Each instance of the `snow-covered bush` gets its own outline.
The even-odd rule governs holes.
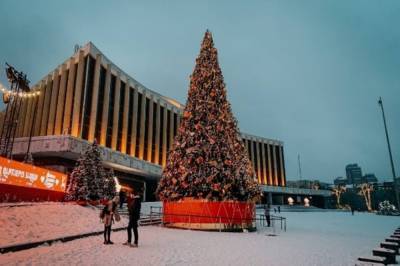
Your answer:
[[[384,201],[379,203],[379,209],[378,214],[383,215],[397,215],[398,213],[396,207],[387,200]]]

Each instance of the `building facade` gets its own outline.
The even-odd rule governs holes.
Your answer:
[[[348,183],[349,184],[361,184],[362,182],[362,172],[361,167],[360,167],[356,164],[350,164],[346,166],[346,175]]]
[[[22,158],[28,144],[27,138],[32,135],[31,151],[36,163],[69,173],[87,144],[96,140],[102,148],[104,161],[107,166],[113,169],[121,182],[128,185],[135,181],[147,186],[149,191],[154,191],[157,182],[166,163],[168,151],[172,148],[174,139],[179,127],[184,106],[175,100],[159,94],[147,88],[115,65],[92,44],[88,43],[31,88],[40,89],[40,97],[24,98],[21,107],[13,152],[15,158]],[[241,134],[255,172],[255,177],[262,186],[286,186],[286,180],[283,142],[247,134]]]
[[[365,174],[362,179],[362,182],[365,183],[377,183],[378,181],[377,177],[374,175],[376,174],[370,173],[366,174]]]
[[[338,177],[334,179],[334,185],[337,186],[345,186],[349,183],[348,182],[347,178],[342,177]]]

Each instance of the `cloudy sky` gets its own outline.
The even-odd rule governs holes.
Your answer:
[[[7,62],[28,73],[31,84],[35,83],[72,54],[74,45],[92,41],[109,59],[136,79],[151,89],[185,103],[189,80],[204,32],[208,28],[213,34],[232,107],[242,131],[253,134],[284,141],[288,179],[298,179],[297,154],[301,155],[303,178],[315,178],[329,182],[335,177],[345,175],[345,165],[352,162],[360,164],[364,172],[372,172],[382,179],[391,178],[391,173],[381,115],[377,101],[380,95],[384,100],[395,165],[400,174],[400,1],[295,0],[291,1],[166,1],[24,1],[2,0],[0,4],[0,64]],[[6,85],[5,73],[1,70],[0,81]]]

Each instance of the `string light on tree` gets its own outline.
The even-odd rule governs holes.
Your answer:
[[[187,103],[184,110],[182,120],[172,149],[168,156],[167,164],[164,170],[157,190],[161,200],[174,201],[187,197],[217,201],[235,200],[240,201],[254,201],[260,196],[261,192],[257,183],[254,179],[255,175],[240,135],[236,120],[233,115],[230,104],[227,99],[225,83],[218,61],[217,50],[214,45],[211,33],[207,30],[202,43],[200,53],[196,60],[196,65],[191,77]]]

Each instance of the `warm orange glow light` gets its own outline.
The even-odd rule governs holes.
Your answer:
[[[54,191],[65,192],[67,177],[66,175],[61,173],[38,167],[32,165],[19,162],[0,157],[0,184],[4,184],[27,187],[50,190]]]

